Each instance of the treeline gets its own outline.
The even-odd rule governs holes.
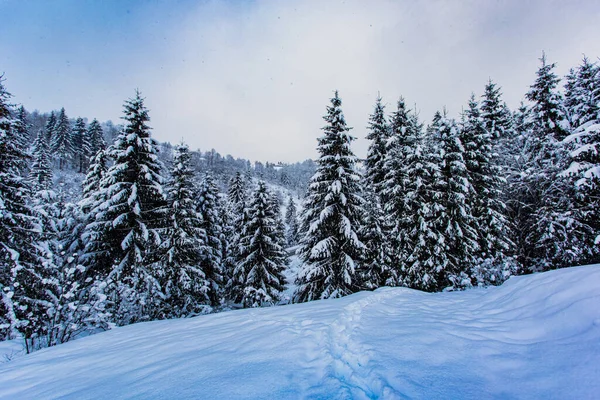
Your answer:
[[[298,278],[297,301],[336,297],[382,286],[404,286],[427,291],[437,291],[501,283],[511,275],[600,262],[600,67],[586,58],[567,75],[563,93],[559,89],[559,79],[543,55],[536,79],[525,96],[527,102],[513,113],[502,100],[500,88],[490,79],[481,98],[472,95],[465,110],[457,120],[449,117],[445,111],[437,112],[426,128],[418,118],[418,113],[406,107],[404,99],[400,98],[394,111],[387,117],[381,98],[377,100],[369,125],[370,146],[363,177],[356,171],[357,160],[350,148],[352,139],[341,110],[341,101],[336,92],[325,118],[327,124],[319,144],[318,169],[310,183],[302,217],[300,255],[304,266]]]
[[[28,153],[27,132],[23,108],[15,110],[9,104],[9,95],[2,86],[0,92],[1,131],[0,246],[2,302],[0,309],[0,339],[24,338],[28,351],[65,342],[84,334],[141,321],[197,315],[235,304],[241,307],[255,307],[279,303],[285,283],[282,273],[287,256],[284,247],[296,240],[296,217],[292,197],[287,202],[287,231],[281,213],[282,194],[271,192],[263,181],[257,183],[239,170],[229,182],[228,194],[221,193],[212,175],[207,172],[199,176],[192,167],[192,154],[185,144],[176,145],[167,168],[159,158],[159,144],[150,137],[149,116],[139,93],[124,105],[124,126],[113,144],[107,147],[94,120],[86,130],[78,118],[71,132],[64,110],[37,135],[31,158]],[[53,162],[56,168],[87,168],[80,202],[67,202],[53,186]]]

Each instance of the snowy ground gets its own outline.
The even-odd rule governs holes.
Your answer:
[[[510,279],[502,287],[451,293],[428,294],[400,288],[361,293],[341,299],[262,309],[232,311],[188,319],[137,324],[89,337],[0,364],[0,398],[31,399],[58,398],[228,399],[243,398],[279,399],[316,398],[375,398],[480,399],[484,398],[597,399],[600,388],[600,265],[574,268]]]

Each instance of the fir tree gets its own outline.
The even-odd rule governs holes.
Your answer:
[[[477,232],[475,229],[477,222],[472,212],[473,205],[472,198],[474,193],[465,161],[465,150],[460,139],[460,131],[454,120],[443,118],[440,122],[439,131],[441,154],[441,185],[443,209],[439,219],[440,231],[443,236],[443,245],[445,249],[445,259],[437,266],[435,277],[439,289],[452,285],[456,287],[467,285],[470,270],[474,263],[476,254],[479,249]]]
[[[369,131],[366,138],[371,141],[368,151],[365,163],[367,184],[371,185],[378,195],[383,191],[386,173],[387,170],[385,164],[386,158],[387,142],[391,132],[385,117],[385,106],[380,103],[382,99],[378,96],[375,106],[373,114],[370,115],[369,122]]]
[[[48,146],[46,142],[46,136],[44,132],[40,131],[37,136],[34,144],[33,163],[31,167],[30,176],[35,190],[45,190],[49,189],[52,183],[52,171],[50,164],[48,150]]]
[[[15,137],[16,137],[18,147],[25,150],[25,152],[29,155],[28,151],[30,140],[30,135],[29,133],[30,125],[27,118],[27,113],[24,107],[20,106],[17,111],[16,118],[14,122]],[[27,168],[27,162],[29,158],[28,156],[19,161],[19,169],[24,176]]]
[[[388,217],[389,222],[388,233],[390,249],[393,249],[390,257],[393,264],[400,267],[405,257],[404,251],[408,248],[405,242],[406,229],[405,225],[407,212],[405,192],[410,180],[407,169],[407,159],[413,150],[409,138],[415,134],[415,130],[419,128],[415,118],[411,118],[405,106],[404,99],[400,98],[398,102],[397,109],[391,116],[391,137],[388,142],[384,163],[385,179],[382,192],[382,206]]]
[[[211,175],[206,174],[201,183],[197,195],[197,210],[200,214],[202,223],[201,228],[206,232],[206,251],[202,253],[201,258],[200,266],[205,275],[205,279],[209,281],[207,295],[212,306],[217,306],[221,303],[221,299],[223,294],[223,273],[222,269],[223,257],[222,240],[223,228],[221,225],[221,208],[218,189]]]
[[[164,196],[162,188],[161,165],[158,159],[158,146],[155,140],[150,137],[149,116],[139,91],[135,97],[125,102],[124,110],[126,125],[110,150],[114,163],[108,170],[100,184],[100,191],[104,193],[91,211],[96,217],[86,228],[86,235],[89,239],[86,247],[84,259],[88,266],[87,276],[105,286],[111,303],[114,321],[122,325],[149,318],[154,312],[157,286],[155,277],[147,264],[146,258],[160,242],[158,229],[164,225]]]
[[[106,149],[106,143],[104,138],[104,134],[101,126],[97,119],[93,119],[88,128],[87,133],[84,137],[85,140],[84,143],[85,156],[90,159],[96,155],[98,151]]]
[[[211,289],[210,282],[201,267],[203,254],[212,251],[206,244],[207,240],[206,233],[202,226],[201,216],[196,209],[194,197],[195,188],[193,184],[194,174],[190,164],[191,155],[187,146],[183,144],[176,146],[170,180],[167,187],[167,204],[169,223],[164,235],[160,251],[161,256],[156,268],[165,298],[159,317],[163,318],[189,316],[204,312],[211,303],[210,295]]]
[[[483,119],[474,95],[472,95],[465,116],[460,138],[464,148],[464,160],[467,170],[468,178],[472,185],[473,192],[468,197],[472,203],[472,212],[475,219],[480,252],[478,257],[481,261],[487,259],[500,261],[504,254],[510,247],[508,223],[505,215],[506,207],[501,198],[502,194],[501,190],[504,185],[501,169],[494,155],[492,140],[496,131],[495,137],[503,137],[505,130],[497,128],[503,125],[496,123],[502,120],[502,108],[498,101],[494,101],[497,107],[490,107],[491,101],[484,101],[487,106],[487,117]],[[486,88],[486,93],[495,93],[491,81]],[[496,98],[490,94],[485,98]],[[497,113],[489,109],[496,109]]]
[[[57,159],[59,168],[62,170],[66,166],[68,161],[73,157],[73,148],[72,135],[70,123],[63,107],[58,116],[53,132],[53,139],[50,146],[53,156]]]
[[[268,193],[265,183],[260,181],[249,206],[249,218],[246,224],[242,229],[240,244],[239,261],[234,272],[234,292],[236,296],[235,300],[245,307],[256,307],[276,304],[279,300],[285,284],[285,279],[282,272],[285,267],[285,253],[279,243],[276,211],[273,206],[272,196]]]
[[[0,339],[15,339],[19,334],[24,337],[28,353],[35,340],[44,334],[47,323],[47,297],[44,288],[45,271],[39,260],[36,242],[38,238],[39,226],[28,203],[29,189],[19,170],[21,160],[27,159],[27,155],[21,146],[12,109],[8,102],[11,96],[4,88],[2,77],[0,77],[0,297]]]
[[[293,198],[290,194],[286,211],[285,219],[285,223],[287,227],[286,234],[286,242],[287,246],[295,246],[298,242],[298,220],[296,206]]]
[[[85,122],[80,116],[76,121],[72,130],[71,138],[73,153],[73,159],[75,167],[79,173],[83,173],[87,168],[87,157],[86,144],[87,140],[86,135],[87,131]]]
[[[91,207],[102,198],[101,187],[101,183],[108,169],[108,156],[105,150],[100,149],[93,157],[89,166],[88,171],[82,185],[82,208],[85,214],[89,213]]]
[[[576,70],[572,69],[567,77],[567,82],[565,85],[565,100],[564,104],[572,128],[575,129],[587,122],[597,120],[600,109],[600,68],[597,63],[593,63],[585,56]]]
[[[54,141],[55,131],[57,123],[57,120],[56,115],[54,111],[52,111],[49,116],[45,126],[46,142],[47,142],[49,146]]]
[[[349,133],[341,108],[341,100],[336,92],[324,118],[327,124],[323,129],[325,135],[319,139],[318,150],[320,154],[317,171],[311,180],[303,214],[304,223],[308,228],[302,240],[298,255],[304,264],[297,279],[298,287],[295,297],[295,302],[302,302],[318,299],[342,297],[358,290],[360,286],[358,272],[362,263],[365,247],[359,235],[363,210],[358,184],[360,180],[360,175],[355,168],[356,158],[349,147],[353,138]]]

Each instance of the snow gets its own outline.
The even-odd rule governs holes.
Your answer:
[[[84,338],[0,364],[0,398],[34,399],[142,398],[146,399],[247,398],[293,399],[302,398],[424,398],[433,399],[468,398],[597,398],[600,385],[600,265],[565,269],[510,279],[500,287],[431,294],[403,288],[383,288],[373,292],[364,292],[338,299],[259,309],[236,310],[186,319],[135,324]]]

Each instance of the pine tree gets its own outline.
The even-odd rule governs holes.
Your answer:
[[[102,195],[101,190],[101,183],[108,169],[108,156],[105,150],[100,149],[92,158],[85,178],[82,187],[82,201],[81,205],[85,214],[88,214],[92,206],[100,201]]]
[[[210,282],[201,267],[202,255],[212,250],[206,244],[207,240],[206,233],[202,226],[201,216],[196,209],[194,197],[195,191],[193,182],[194,174],[190,164],[191,156],[187,145],[183,144],[176,146],[170,180],[167,186],[167,203],[169,223],[164,235],[160,251],[161,256],[155,268],[165,297],[158,317],[163,318],[190,316],[207,311],[211,302],[210,296],[211,288]]]
[[[20,176],[19,168],[21,160],[29,158],[21,146],[12,109],[8,102],[11,96],[4,88],[2,77],[0,77],[0,297],[0,339],[14,339],[21,334],[24,338],[28,353],[34,341],[43,335],[47,322],[47,297],[43,287],[46,276],[43,266],[39,262],[39,256],[36,244],[38,238],[39,226],[28,203],[29,189],[24,178]]]
[[[366,138],[371,141],[368,149],[367,158],[365,162],[367,184],[371,185],[376,193],[379,195],[383,192],[386,173],[387,170],[385,164],[388,138],[390,137],[390,129],[385,117],[385,106],[381,104],[382,99],[378,96],[375,106],[373,114],[370,115],[369,122],[369,131]]]
[[[206,232],[206,251],[202,253],[200,266],[205,275],[205,279],[209,282],[207,294],[212,306],[216,306],[220,305],[223,293],[223,259],[222,238],[223,228],[221,225],[221,207],[218,189],[211,175],[205,174],[200,185],[197,195],[197,210],[200,214],[202,223],[201,228]]]
[[[472,213],[476,220],[474,227],[477,231],[479,247],[480,251],[478,255],[479,261],[486,260],[502,262],[503,257],[510,247],[508,222],[505,215],[506,207],[501,198],[502,194],[501,190],[504,185],[501,169],[493,151],[493,137],[504,137],[505,131],[497,122],[502,120],[502,108],[499,101],[495,101],[496,107],[490,107],[490,101],[483,101],[487,106],[486,118],[481,114],[474,95],[472,95],[466,112],[460,138],[464,148],[463,158],[467,169],[468,178],[472,185],[473,193],[468,195],[472,204]],[[486,88],[486,92],[495,93],[491,81]],[[495,98],[490,93],[486,98]]]
[[[27,119],[27,113],[24,107],[20,106],[17,111],[16,118],[14,122],[14,129],[18,147],[25,150],[25,152],[29,155],[28,151],[30,140],[30,136],[29,132],[30,126]],[[20,160],[19,165],[19,169],[22,175],[26,174],[25,172],[27,168],[27,163],[29,156]]]
[[[52,183],[52,178],[53,174],[50,165],[48,150],[48,146],[46,142],[46,136],[44,131],[40,131],[37,136],[34,144],[33,163],[31,167],[30,175],[34,190],[45,190],[49,189]]]
[[[406,209],[404,226],[406,230],[406,235],[403,241],[406,254],[397,279],[399,284],[413,288],[429,291],[437,291],[441,285],[437,282],[438,268],[445,263],[446,252],[442,233],[440,229],[439,218],[444,209],[442,200],[444,194],[441,190],[441,160],[438,141],[431,140],[434,133],[433,129],[438,129],[442,116],[437,112],[433,122],[429,127],[427,137],[423,134],[421,125],[413,124],[419,128],[411,130],[409,135],[406,139],[407,146],[411,149],[406,160],[406,174],[411,177],[405,189],[405,205]]]
[[[60,169],[62,170],[66,166],[68,161],[73,157],[73,148],[72,135],[70,123],[64,108],[62,108],[58,116],[55,127],[53,131],[53,139],[50,145],[52,153],[57,160]]]
[[[279,242],[276,211],[273,206],[272,197],[267,190],[265,182],[260,181],[249,206],[249,218],[246,224],[242,229],[240,244],[239,260],[234,272],[234,287],[233,291],[236,295],[235,301],[246,307],[256,307],[276,304],[279,300],[285,284],[285,279],[282,272],[285,267],[285,253]]]
[[[56,115],[54,111],[52,111],[49,116],[45,126],[46,142],[47,142],[49,146],[53,143],[55,135],[55,131],[57,123],[57,120]]]
[[[415,118],[411,117],[405,106],[404,99],[400,98],[398,102],[397,109],[391,116],[391,138],[389,139],[384,162],[385,180],[382,185],[383,188],[381,194],[383,208],[388,217],[390,227],[385,228],[389,241],[389,248],[393,251],[390,255],[392,264],[401,268],[404,260],[407,247],[405,242],[406,228],[405,224],[407,211],[405,192],[410,180],[407,169],[407,159],[413,150],[408,138],[415,134],[415,130],[419,128]],[[389,284],[394,284],[390,280]]]
[[[600,67],[597,63],[593,63],[585,56],[576,70],[571,69],[565,85],[565,100],[564,104],[571,127],[575,129],[587,122],[597,120],[600,109]]]
[[[285,219],[285,223],[287,227],[286,234],[286,244],[290,247],[295,246],[298,242],[298,220],[296,206],[293,198],[290,194],[286,211]]]
[[[75,167],[79,173],[83,173],[87,168],[86,144],[87,140],[86,135],[87,131],[85,122],[80,116],[76,121],[72,130],[71,138],[73,153],[73,159]]]
[[[124,110],[126,125],[109,152],[114,161],[100,183],[101,199],[91,210],[96,219],[86,227],[87,242],[84,259],[88,266],[88,277],[97,281],[104,286],[112,306],[113,318],[116,323],[122,325],[149,318],[154,312],[157,287],[156,280],[146,261],[148,256],[160,242],[158,229],[165,225],[164,198],[157,142],[150,137],[149,116],[140,93],[136,91],[136,97],[125,102]]]
[[[237,212],[245,203],[247,198],[247,183],[245,178],[239,170],[234,177],[232,177],[229,183],[228,194],[228,199],[235,207]]]
[[[106,143],[104,138],[104,134],[101,126],[97,119],[93,119],[88,128],[87,133],[84,137],[84,145],[85,155],[89,160],[96,155],[98,151],[106,149]]]
[[[477,222],[472,213],[472,202],[473,188],[469,178],[468,170],[464,160],[465,150],[460,139],[460,131],[454,120],[444,118],[440,121],[439,130],[441,157],[441,185],[443,210],[438,221],[443,238],[443,245],[445,249],[445,259],[437,266],[435,278],[438,290],[451,285],[457,287],[468,285],[468,275],[474,263],[476,254],[479,248],[477,232],[475,229]]]
[[[559,80],[553,72],[554,64],[547,64],[543,55],[542,64],[537,73],[537,79],[526,96],[531,103],[531,121],[526,136],[529,159],[524,183],[530,194],[526,205],[531,211],[530,224],[516,228],[525,230],[526,252],[522,257],[530,270],[535,271],[555,268],[577,264],[585,252],[585,237],[589,235],[589,229],[578,217],[574,211],[576,192],[569,179],[562,173],[570,161],[565,147],[561,142],[565,135],[560,96],[556,90]]]
[[[367,289],[372,290],[385,285],[395,285],[397,282],[397,274],[390,269],[391,261],[388,255],[392,252],[387,248],[388,244],[384,227],[386,226],[385,215],[380,203],[380,198],[375,193],[370,185],[366,183],[363,186],[363,196],[365,200],[364,211],[364,219],[361,231],[361,235],[366,248],[364,264],[360,271],[362,286]]]
[[[349,147],[354,138],[349,134],[341,107],[341,100],[336,92],[324,118],[327,124],[323,129],[325,135],[318,140],[319,157],[317,171],[311,180],[309,191],[303,213],[303,218],[308,229],[302,240],[298,254],[304,264],[297,279],[298,287],[295,297],[295,302],[302,302],[318,299],[342,297],[357,291],[360,286],[358,271],[361,267],[365,249],[359,234],[362,212],[362,199],[359,195],[360,174],[355,170],[356,158]]]
[[[486,85],[482,97],[480,112],[481,119],[484,127],[490,136],[490,142],[494,143],[506,137],[509,132],[510,126],[510,121],[506,112],[505,106],[501,100],[501,89],[490,79]],[[473,97],[472,101],[475,101]]]

